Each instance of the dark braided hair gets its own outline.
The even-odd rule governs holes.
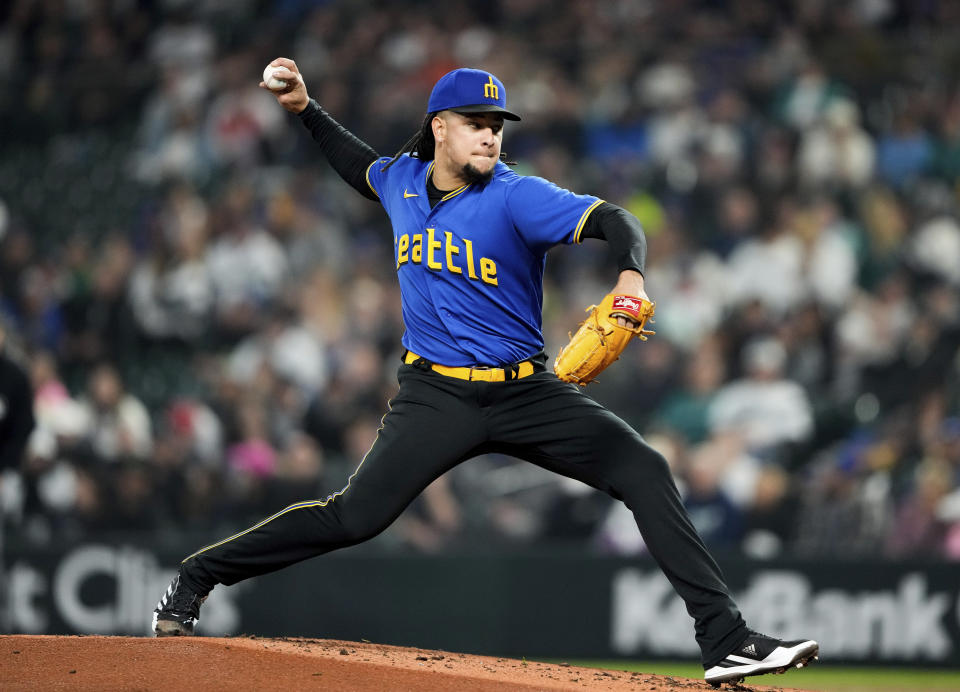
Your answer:
[[[394,164],[399,157],[406,153],[410,153],[421,161],[430,161],[434,159],[435,153],[435,140],[432,128],[432,119],[437,116],[438,112],[426,113],[419,129],[381,169],[385,170]],[[512,161],[508,161],[505,153],[501,152],[500,159],[511,166],[516,164]]]
[[[399,157],[408,152],[414,155],[419,159],[423,161],[430,161],[434,159],[435,151],[435,140],[432,128],[432,120],[438,113],[427,113],[419,129],[383,167],[383,171],[392,166]]]

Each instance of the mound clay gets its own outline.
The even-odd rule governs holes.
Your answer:
[[[0,635],[0,689],[5,690],[206,690],[297,690],[324,689],[350,691],[482,692],[516,690],[631,690],[714,690],[703,681],[610,670],[424,650],[374,644],[313,639],[209,638],[149,638],[86,636],[79,637]],[[772,690],[776,687],[724,686],[723,690]]]

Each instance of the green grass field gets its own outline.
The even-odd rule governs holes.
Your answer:
[[[747,683],[770,686],[829,692],[915,692],[919,691],[946,692],[960,692],[960,670],[934,670],[856,667],[817,664],[800,671],[791,671],[783,675],[771,675],[748,678]],[[614,670],[635,671],[699,679],[703,676],[702,666],[688,662],[667,662],[583,661],[569,660],[570,664]]]

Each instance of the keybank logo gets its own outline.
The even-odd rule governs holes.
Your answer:
[[[834,658],[876,658],[937,661],[950,658],[960,642],[954,642],[948,627],[950,618],[960,618],[960,601],[956,592],[931,590],[926,575],[920,572],[903,574],[886,589],[869,590],[837,587],[814,589],[806,575],[790,570],[763,570],[754,574],[747,587],[735,597],[748,624],[756,630],[786,639],[805,637],[818,640],[822,650]],[[612,589],[611,645],[619,654],[630,655],[646,652],[668,655],[695,655],[700,652],[693,639],[693,624],[681,600],[661,573],[629,568],[614,573]]]

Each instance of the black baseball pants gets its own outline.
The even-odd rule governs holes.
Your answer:
[[[399,368],[399,390],[383,420],[376,440],[344,490],[327,498],[294,504],[240,533],[198,551],[182,562],[181,578],[198,593],[206,593],[217,584],[230,585],[252,576],[271,572],[300,561],[367,540],[387,528],[427,485],[460,462],[483,453],[500,451],[583,482],[625,502],[635,516],[646,545],[695,620],[695,632],[705,665],[714,665],[745,638],[748,630],[726,587],[717,564],[708,553],[685,511],[665,459],[648,445],[629,425],[582,393],[577,386],[561,382],[551,372],[537,372],[525,378],[504,382],[472,382],[451,378],[410,364]]]

